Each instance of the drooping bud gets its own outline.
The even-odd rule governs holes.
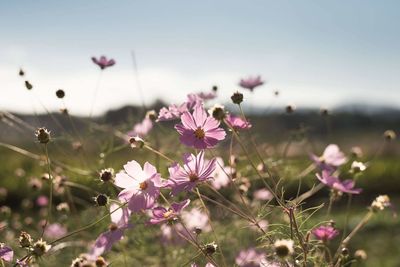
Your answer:
[[[138,136],[134,137],[130,137],[129,142],[130,143],[132,148],[143,148],[144,144],[144,140]]]
[[[25,83],[25,87],[29,90],[31,90],[33,88],[32,84],[28,81],[26,79]]]

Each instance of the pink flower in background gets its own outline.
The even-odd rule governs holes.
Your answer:
[[[0,259],[3,261],[8,262],[12,262],[14,254],[13,250],[9,247],[5,245],[2,243],[0,243]]]
[[[95,57],[93,57],[91,58],[94,63],[99,66],[102,70],[108,67],[112,66],[116,63],[114,59],[108,59],[104,56],[102,56],[98,59]]]
[[[204,157],[204,149],[196,156],[192,154],[186,154],[184,157],[184,163],[183,167],[176,163],[168,169],[170,174],[170,178],[168,181],[168,185],[171,189],[171,195],[176,195],[182,191],[186,191],[188,192],[195,188],[197,184],[208,180],[212,178],[212,174],[216,167],[216,159],[213,159],[208,162],[205,162]]]
[[[203,99],[197,94],[192,93],[187,95],[187,101],[185,103],[188,110],[189,112],[197,107],[204,105],[203,104]]]
[[[240,251],[235,260],[235,262],[238,266],[243,267],[259,267],[262,262],[266,258],[265,254],[257,251],[253,248],[248,248],[250,249],[242,250]]]
[[[317,239],[325,241],[331,240],[336,237],[339,233],[340,232],[333,227],[331,226],[320,226],[312,231],[313,234]]]
[[[179,203],[175,203],[171,204],[171,208],[165,209],[167,208],[161,207],[157,207],[152,210],[152,217],[149,222],[151,224],[156,224],[167,221],[171,221],[176,220],[178,215],[181,211],[183,209],[189,205],[190,201],[191,200],[187,199]]]
[[[167,121],[179,119],[182,114],[188,110],[186,103],[183,104],[179,106],[175,105],[174,104],[169,106],[168,108],[164,107],[160,109],[157,121]]]
[[[271,200],[273,199],[273,195],[272,194],[269,190],[265,189],[258,189],[260,190],[256,190],[253,194],[253,197],[258,200],[265,201]]]
[[[175,128],[181,136],[180,141],[187,146],[192,147],[199,149],[211,148],[215,146],[219,141],[224,139],[226,135],[225,131],[219,127],[220,122],[215,119],[211,116],[208,116],[206,112],[202,106],[195,106],[193,114],[188,112],[184,112],[181,117],[181,124],[176,124]]]
[[[329,144],[325,149],[322,155],[322,156],[319,157],[313,154],[311,154],[311,158],[318,167],[323,170],[329,170],[333,171],[336,168],[346,163],[347,159],[343,152],[342,152],[336,144]]]
[[[257,222],[258,226],[254,223],[250,223],[252,224],[250,226],[252,230],[256,231],[260,231],[260,228],[264,230],[264,231],[268,231],[267,230],[269,226],[269,222],[266,220],[260,220]]]
[[[257,77],[249,77],[246,79],[242,79],[240,80],[239,85],[243,88],[248,89],[251,91],[255,90],[253,89],[264,84],[264,81],[262,81],[260,76],[255,76]]]
[[[228,114],[225,119],[226,123],[231,127],[236,130],[246,130],[251,128],[252,127],[251,123],[241,118],[241,117],[230,114]]]
[[[210,226],[207,214],[203,212],[197,208],[194,208],[189,211],[183,211],[181,214],[182,219],[184,223],[189,230],[193,230],[197,228],[201,229],[203,232],[207,232],[211,231],[211,226]]]
[[[212,175],[210,175],[214,178],[211,180],[211,184],[214,188],[218,190],[223,187],[227,187],[231,180],[231,178],[227,175],[234,175],[235,171],[234,169],[229,166],[224,166],[224,162],[222,158],[217,156],[216,161],[216,167]]]
[[[345,193],[352,194],[357,194],[361,193],[362,189],[358,188],[354,188],[355,184],[355,182],[354,181],[350,179],[342,181],[337,177],[333,176],[329,171],[325,170],[323,170],[321,175],[317,173],[316,175],[319,180],[324,184],[335,190]]]
[[[59,238],[67,234],[67,228],[58,223],[54,223],[49,225],[45,228],[44,235],[45,237],[55,239]]]
[[[197,94],[198,97],[205,101],[207,100],[211,100],[217,97],[217,96],[216,92],[212,92],[214,91],[206,93],[205,92],[201,92]]]
[[[142,138],[143,138],[150,132],[153,127],[153,123],[151,119],[147,118],[144,118],[143,121],[140,122],[134,125],[133,129],[129,132],[128,131],[127,135],[132,136],[138,136]]]
[[[128,206],[131,211],[137,212],[152,208],[160,192],[160,188],[164,186],[163,182],[160,175],[154,166],[147,162],[144,165],[143,170],[138,162],[133,160],[124,165],[124,171],[119,172],[116,176],[114,183],[119,187],[124,188],[118,195],[118,199],[122,201],[129,202]]]
[[[47,196],[42,195],[40,196],[36,199],[36,204],[40,207],[44,207],[48,205],[49,204],[49,200]]]
[[[213,263],[208,262],[204,267],[215,267],[215,265],[211,264]],[[199,267],[196,263],[192,263],[191,266],[192,267]]]
[[[96,258],[106,252],[110,250],[115,243],[123,239],[124,231],[133,226],[129,224],[129,219],[130,213],[128,209],[124,208],[119,208],[118,210],[118,205],[114,203],[110,205],[110,214],[112,211],[111,218],[112,223],[109,227],[109,230],[99,235],[94,244],[89,254],[91,258]]]

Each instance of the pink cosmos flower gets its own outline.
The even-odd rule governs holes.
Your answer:
[[[311,154],[311,158],[318,167],[323,170],[330,170],[332,171],[343,164],[346,163],[347,159],[342,151],[340,151],[339,147],[335,144],[329,144],[325,149],[322,155],[322,156],[319,157],[313,154]]]
[[[329,171],[325,170],[323,170],[321,175],[317,173],[316,175],[320,182],[335,190],[345,193],[352,194],[357,194],[361,193],[362,189],[358,188],[354,188],[355,184],[354,180],[349,179],[342,181],[337,177],[333,176]]]
[[[186,227],[191,231],[197,228],[201,229],[203,232],[207,232],[211,231],[211,226],[210,226],[207,214],[203,212],[197,208],[193,208],[189,211],[183,211],[181,214],[182,219]]]
[[[231,180],[229,176],[227,175],[233,175],[235,172],[234,168],[232,168],[229,166],[224,166],[224,162],[222,158],[217,156],[216,161],[216,167],[212,175],[210,175],[214,178],[211,180],[211,184],[215,189],[219,190],[220,188],[228,186]]]
[[[250,249],[242,250],[240,251],[235,260],[235,262],[238,266],[243,267],[259,267],[262,262],[266,258],[265,254],[257,251],[253,248],[248,248]]]
[[[175,128],[181,136],[180,141],[187,146],[192,147],[199,149],[211,148],[215,146],[219,141],[224,139],[226,135],[225,131],[219,127],[220,122],[215,119],[211,116],[208,116],[206,112],[202,106],[195,106],[193,114],[185,111],[181,116],[181,124],[175,125]]]
[[[51,238],[56,239],[61,237],[67,234],[67,230],[65,227],[58,223],[54,223],[47,226],[44,232],[44,236],[48,238]]]
[[[176,195],[182,191],[186,191],[188,192],[195,188],[197,184],[208,180],[212,178],[212,174],[216,167],[216,159],[213,159],[208,162],[205,162],[204,157],[204,149],[196,156],[192,154],[184,154],[184,163],[183,167],[176,163],[168,169],[170,174],[170,178],[168,181],[168,185],[171,189],[171,195]]]
[[[246,130],[251,128],[252,127],[251,123],[241,118],[241,117],[230,114],[228,114],[225,119],[226,123],[231,127],[236,130]]]
[[[95,57],[93,57],[91,58],[93,62],[101,68],[101,70],[102,70],[108,67],[112,66],[116,63],[114,59],[108,59],[104,56],[102,56],[98,59]]]
[[[213,92],[207,92],[209,93],[203,92],[201,92],[197,94],[198,97],[205,101],[206,100],[211,100],[215,98],[216,98],[217,95],[216,92],[212,91]]]
[[[331,226],[320,226],[312,231],[313,234],[317,239],[325,241],[331,240],[336,237],[339,233],[340,232],[333,227]]]
[[[153,127],[153,123],[151,119],[147,118],[144,118],[143,121],[140,122],[134,125],[132,130],[131,131],[127,133],[127,135],[132,136],[138,136],[142,138],[143,138],[150,132]]]
[[[147,162],[144,165],[143,170],[138,162],[133,160],[124,165],[124,171],[119,172],[116,176],[114,183],[119,187],[124,188],[118,195],[118,199],[122,201],[129,202],[128,206],[131,211],[137,212],[152,208],[160,192],[160,188],[164,186],[163,182],[160,175],[154,166]]]
[[[183,104],[179,106],[175,105],[174,104],[169,106],[168,108],[164,107],[160,109],[157,121],[167,121],[179,119],[182,114],[188,110],[186,103],[183,103]]]
[[[40,207],[44,207],[48,205],[49,201],[48,197],[43,195],[39,196],[36,200],[36,204]]]
[[[255,90],[253,89],[264,84],[264,81],[262,81],[260,76],[255,76],[257,77],[249,77],[246,79],[242,79],[240,80],[239,85],[243,88],[248,89],[251,91]]]
[[[8,262],[12,262],[14,254],[13,250],[9,247],[5,245],[2,243],[0,243],[0,259],[3,261]]]
[[[253,194],[253,197],[258,200],[265,201],[267,201],[273,199],[273,195],[272,194],[269,190],[265,189],[258,189],[260,190],[256,190]]]
[[[157,207],[152,210],[153,219],[152,217],[149,222],[151,224],[156,224],[161,223],[166,221],[168,222],[176,220],[178,215],[181,211],[183,209],[189,205],[190,201],[191,200],[187,199],[179,203],[175,203],[171,204],[171,208],[165,209],[167,208],[161,207]]]
[[[109,227],[109,230],[99,235],[94,244],[89,254],[91,258],[96,258],[104,253],[108,251],[112,248],[113,244],[123,239],[124,231],[133,226],[129,222],[130,211],[126,208],[118,208],[117,204],[114,203],[110,205],[110,212],[114,212],[110,215],[112,223]]]

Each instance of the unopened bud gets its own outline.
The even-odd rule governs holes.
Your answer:
[[[232,102],[235,104],[241,104],[243,101],[243,94],[239,92],[235,92],[231,97]]]
[[[59,88],[56,92],[56,96],[61,99],[62,98],[64,98],[65,94],[64,90],[60,89]]]

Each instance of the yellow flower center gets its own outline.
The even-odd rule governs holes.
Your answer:
[[[203,129],[199,127],[194,131],[195,138],[196,137],[198,139],[203,139],[205,137],[205,133]]]
[[[173,215],[174,211],[173,213],[173,210],[169,209],[171,210],[169,210],[163,214],[164,219],[165,218],[168,218]]]
[[[146,190],[148,186],[147,182],[143,182],[139,184],[140,189],[142,190]]]

